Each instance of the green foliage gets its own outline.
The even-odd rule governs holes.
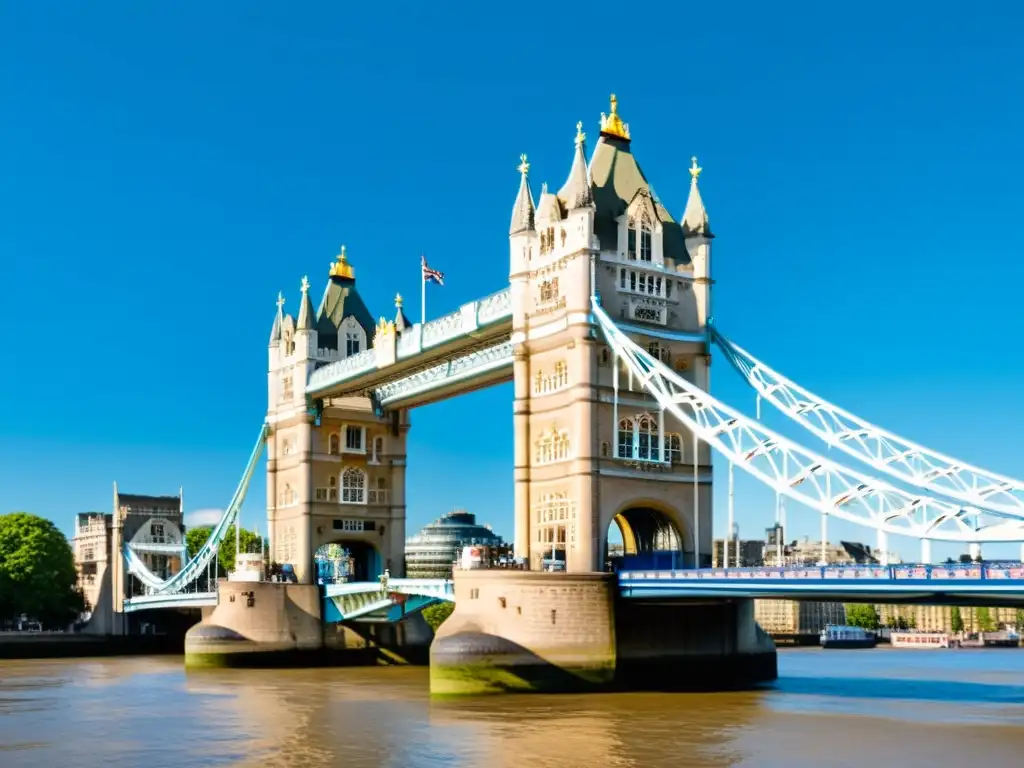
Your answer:
[[[433,631],[436,632],[440,625],[450,616],[454,609],[454,603],[445,601],[424,608],[422,612],[426,621]]]
[[[851,626],[856,626],[871,630],[877,630],[880,626],[880,619],[879,614],[874,605],[866,604],[848,604],[845,606],[846,614],[846,623]]]
[[[995,624],[992,618],[988,607],[980,607],[976,609],[976,620],[979,631],[984,632],[991,632],[995,631]]]
[[[72,623],[85,608],[83,595],[77,588],[77,576],[72,549],[64,536],[50,520],[27,513],[15,512],[0,516],[0,620],[10,619],[24,614],[42,623],[44,627],[61,629]]]
[[[964,624],[960,608],[956,606],[951,608],[951,631],[954,633],[961,633],[964,629]]]
[[[219,550],[218,557],[220,576],[224,577],[235,567],[235,529],[232,525],[228,530]],[[204,526],[188,529],[185,536],[189,557],[194,556],[206,541],[212,532],[212,527]],[[259,552],[261,548],[261,537],[257,533],[242,528],[239,533],[241,552]],[[267,549],[267,542],[263,539],[263,551]]]
[[[902,616],[896,616],[890,623],[889,628],[899,630],[908,630],[914,628],[915,621]]]

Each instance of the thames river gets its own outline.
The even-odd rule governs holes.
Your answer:
[[[780,650],[780,680],[757,692],[718,694],[513,695],[449,702],[429,700],[426,669],[397,667],[254,671],[185,672],[179,657],[0,662],[0,764],[3,768],[212,766],[373,767],[486,766],[579,768],[682,766],[859,766],[937,767],[959,765],[1009,768],[1024,765],[1024,650]]]

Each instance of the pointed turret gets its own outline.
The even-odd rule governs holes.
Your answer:
[[[285,300],[282,293],[279,292],[277,300],[277,310],[273,324],[269,344],[271,347],[275,346],[280,342],[282,334],[283,318],[283,307]]]
[[[702,170],[697,163],[697,158],[693,156],[690,170],[691,184],[688,201],[682,218],[681,225],[686,236],[697,235],[708,237],[712,237],[707,213],[700,194],[698,184],[698,179]]]
[[[523,232],[534,231],[535,225],[535,206],[528,179],[529,165],[527,161],[527,156],[523,153],[518,169],[521,174],[521,182],[513,210],[510,228],[510,236]]]
[[[397,332],[400,333],[412,326],[412,324],[405,314],[403,308],[403,298],[400,294],[396,294],[394,301],[396,309],[395,326]]]
[[[314,311],[309,295],[309,289],[310,285],[307,277],[304,275],[301,285],[301,293],[300,308],[296,324],[296,331],[309,331],[313,329],[315,316]]]
[[[594,199],[585,154],[585,146],[586,134],[582,131],[583,123],[578,121],[575,142],[576,148],[572,165],[567,180],[557,195],[568,210],[572,210],[593,205]]]

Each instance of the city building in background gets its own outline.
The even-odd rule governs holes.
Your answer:
[[[954,608],[950,606],[916,605],[877,605],[880,621],[883,626],[894,626],[901,618],[904,625],[920,631],[954,633],[953,618]],[[1004,606],[988,607],[957,607],[963,627],[962,632],[969,633],[1018,628],[1020,617],[1016,608]]]
[[[725,563],[725,539],[717,539],[713,540],[712,567],[755,567],[764,565],[764,557],[766,542],[762,540],[741,540],[737,533],[729,542],[729,563]]]
[[[755,619],[766,632],[772,635],[817,635],[829,624],[846,624],[845,605],[839,602],[804,602],[788,600],[765,600],[755,600]]]
[[[455,510],[440,517],[406,540],[405,553],[405,569],[408,578],[451,578],[454,564],[465,546],[478,546],[496,550],[492,557],[510,557],[510,546],[487,525],[477,524],[475,515],[462,510]]]
[[[77,575],[77,583],[86,600],[86,611],[90,614],[99,601],[104,578],[108,576],[108,568],[110,563],[113,515],[109,513],[93,512],[76,514],[74,533],[71,543],[74,555]]]

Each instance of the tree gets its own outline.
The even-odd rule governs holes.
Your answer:
[[[950,625],[952,633],[959,633],[964,631],[964,624],[960,608],[956,606],[951,608]]]
[[[14,512],[0,516],[0,620],[12,619],[23,614],[38,621],[48,628],[65,628],[86,608],[84,598],[77,585],[77,575],[73,552],[66,538],[50,520],[24,512]]]
[[[995,630],[995,625],[988,607],[980,607],[976,609],[976,620],[979,631],[984,632],[991,632]]]
[[[454,603],[445,601],[424,608],[422,612],[425,620],[435,633],[441,624],[450,616],[454,609]]]
[[[864,604],[849,604],[845,606],[846,616],[846,623],[851,626],[856,626],[871,630],[877,630],[880,626],[880,619],[878,611],[874,605]]]
[[[220,546],[217,559],[219,564],[220,575],[225,576],[235,568],[235,529],[233,525],[228,530]],[[212,527],[202,526],[188,529],[185,537],[187,549],[190,557],[195,556],[212,533]],[[239,533],[240,548],[243,553],[260,551],[262,542],[263,551],[267,551],[267,542],[259,534],[242,528]]]
[[[1017,609],[1015,616],[1015,622],[1016,628],[1019,632],[1024,631],[1024,609]]]

